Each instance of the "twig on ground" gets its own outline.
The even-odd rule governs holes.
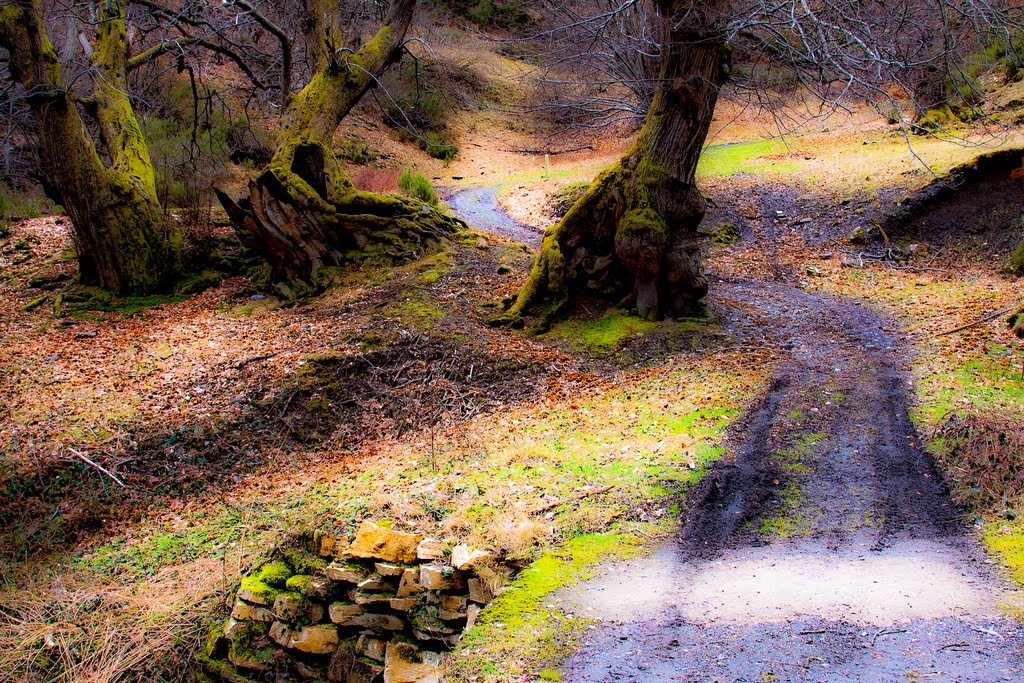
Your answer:
[[[123,488],[127,488],[126,484],[115,475],[105,468],[89,458],[84,454],[68,446],[68,451],[87,464],[91,466],[107,476]]]
[[[279,354],[273,353],[258,355],[243,359],[239,361],[235,364],[235,369],[239,370],[249,364],[273,358]]]
[[[285,401],[279,415],[279,419],[284,417],[292,401],[299,392],[298,390],[294,390],[288,397]]]
[[[879,637],[886,635],[891,635],[903,633],[906,633],[906,629],[899,629],[891,630],[887,627],[885,627],[875,633],[871,639],[870,644],[873,647]]]
[[[548,154],[552,156],[571,153],[588,150],[593,150],[593,145],[584,145],[575,147],[563,149],[557,149],[553,150],[538,148],[507,148],[506,151],[522,154]]]
[[[989,628],[971,628],[975,631],[987,635],[996,637],[1000,639],[1005,639],[1002,635],[993,629]]]
[[[581,500],[588,497],[605,493],[613,489],[613,485],[603,487],[586,491],[566,499],[555,500],[530,510],[528,514],[539,514],[564,504]]]
[[[976,321],[962,325],[956,328],[934,334],[932,338],[953,334],[991,321],[1000,316],[1010,312],[1022,304],[1019,302],[1007,307],[1003,308],[993,312]]]

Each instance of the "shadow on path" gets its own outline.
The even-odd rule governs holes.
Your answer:
[[[1024,633],[1019,623],[1004,616],[1004,606],[1017,598],[999,581],[972,540],[928,456],[917,447],[919,440],[908,413],[906,362],[893,324],[857,303],[763,282],[732,282],[719,285],[711,303],[748,335],[788,351],[764,399],[733,429],[734,459],[715,466],[698,489],[680,538],[650,557],[605,568],[597,578],[557,596],[565,610],[607,621],[568,663],[566,681],[907,681],[923,677],[938,681],[1018,681],[1024,679]]]

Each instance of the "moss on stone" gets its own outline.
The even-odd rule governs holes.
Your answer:
[[[1021,308],[1010,316],[1008,320],[1008,324],[1014,334],[1019,338],[1024,339],[1024,308]]]
[[[290,549],[284,553],[284,560],[291,569],[291,573],[298,575],[311,575],[316,574],[324,570],[328,564],[326,560],[306,551],[299,549]]]
[[[240,581],[239,596],[243,596],[247,599],[267,605],[271,605],[279,592],[264,582],[254,577],[245,577]]]
[[[721,246],[728,246],[736,242],[739,238],[741,234],[741,229],[736,225],[732,223],[723,221],[716,224],[711,233],[711,239],[714,244]]]

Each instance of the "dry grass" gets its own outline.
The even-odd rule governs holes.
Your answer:
[[[59,569],[7,578],[8,586],[0,599],[0,681],[44,681],[58,683],[105,683],[111,681],[141,681],[168,682],[189,680],[190,660],[218,601],[222,600],[237,578],[229,575],[221,561],[205,560],[168,568],[144,584],[119,584],[93,576],[86,571],[59,573]]]
[[[512,510],[503,513],[496,517],[488,528],[486,534],[499,549],[510,559],[526,559],[534,548],[543,545],[544,541],[552,532],[551,526],[544,521],[530,516],[525,510]]]
[[[951,473],[950,483],[954,497],[960,502],[970,504],[972,508],[988,510],[1005,508],[1024,501],[1024,461],[1021,457],[1024,452],[1024,426],[1019,415],[1007,412],[972,412],[954,413],[948,416],[938,428],[934,429],[930,438],[939,440],[936,451],[946,471]]]

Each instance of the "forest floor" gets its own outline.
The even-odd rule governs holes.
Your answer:
[[[987,471],[942,450],[939,432],[955,414],[1024,417],[1023,350],[998,317],[973,325],[1020,299],[1020,282],[1003,272],[1006,247],[992,235],[928,236],[911,269],[882,261],[844,267],[850,229],[891,212],[931,177],[917,156],[941,173],[978,155],[980,148],[922,139],[911,152],[898,131],[861,123],[780,141],[741,126],[706,153],[699,180],[716,204],[707,224],[733,220],[741,230],[737,243],[708,246],[713,285],[708,319],[647,323],[620,311],[582,311],[539,338],[486,325],[525,277],[533,251],[515,240],[479,233],[465,236],[448,251],[402,267],[363,267],[311,301],[288,307],[233,277],[198,295],[74,304],[57,296],[75,268],[67,226],[59,217],[21,222],[1,241],[0,445],[0,681],[188,680],[194,651],[208,625],[224,618],[224,602],[244,574],[298,529],[316,526],[344,534],[365,518],[493,548],[524,570],[455,651],[450,679],[497,681],[655,675],[629,667],[652,663],[622,650],[647,635],[646,650],[672,651],[669,613],[675,609],[711,668],[756,620],[773,621],[745,665],[722,675],[767,680],[817,680],[819,659],[840,668],[865,652],[883,666],[936,677],[925,661],[894,659],[917,639],[936,648],[945,671],[985,651],[997,671],[1020,637],[997,606],[1014,596],[996,560],[1024,580],[1024,527],[1009,501],[988,499]],[[459,212],[487,216],[520,240],[537,240],[551,189],[588,178],[626,143],[555,159],[549,173],[538,157],[511,162],[494,145],[468,146],[465,160],[434,169]],[[713,600],[694,591],[701,577],[725,582],[713,569],[754,562],[778,552],[778,572],[795,581],[813,571],[861,583],[915,563],[945,591],[887,583],[857,593],[809,591],[802,624],[788,627],[757,581],[726,583],[736,611],[713,627],[691,617]],[[744,491],[744,521],[690,561],[694,543],[678,545],[684,522],[716,501],[698,486],[708,472],[721,490]],[[663,596],[633,606],[659,612],[660,632],[607,606],[625,602],[618,588],[602,604],[581,588],[627,570],[652,576]],[[921,445],[934,455],[958,505],[972,504],[966,520],[937,487]],[[566,659],[588,640],[620,660]],[[967,612],[978,619],[978,630],[963,630],[951,619]],[[726,473],[752,468],[741,487],[726,483]],[[891,459],[864,461],[870,447]],[[601,628],[616,618],[634,626]]]

